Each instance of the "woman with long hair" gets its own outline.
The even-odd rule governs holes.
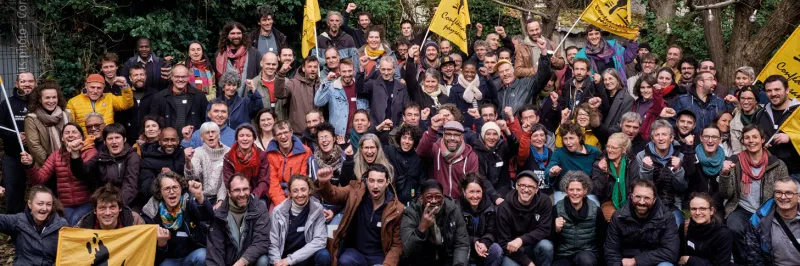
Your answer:
[[[611,106],[608,112],[603,117],[603,126],[613,132],[619,132],[620,130],[619,122],[623,114],[627,112],[631,109],[634,103],[634,98],[628,93],[620,76],[616,69],[606,69],[602,74],[602,83],[606,90],[607,102],[611,103]],[[649,75],[644,75],[649,77]]]
[[[12,236],[15,248],[14,265],[55,265],[58,244],[59,230],[67,225],[66,220],[60,216],[61,204],[53,195],[52,190],[40,185],[35,185],[29,189],[26,208],[23,213],[11,214],[0,214],[0,232]]]
[[[656,84],[658,84],[658,90],[656,90],[665,102],[667,106],[671,106],[673,101],[680,95],[686,93],[680,89],[675,80],[675,73],[672,68],[667,67],[663,67],[658,69],[656,73]],[[653,83],[649,85],[654,86]]]
[[[253,125],[257,125],[256,129],[257,133],[256,140],[256,145],[260,150],[265,151],[271,140],[274,139],[273,132],[272,128],[277,120],[277,116],[275,112],[268,108],[265,108],[258,112],[258,114],[254,117],[253,121]]]
[[[189,71],[189,82],[197,89],[205,93],[207,100],[211,100],[219,96],[216,83],[216,74],[214,68],[208,57],[202,44],[196,41],[190,42],[185,64]]]
[[[500,265],[503,259],[503,249],[495,241],[497,208],[486,193],[485,183],[485,179],[478,173],[467,173],[459,184],[462,191],[462,196],[460,200],[461,212],[464,218],[470,240],[470,265],[482,265],[495,266]]]
[[[394,168],[387,158],[383,150],[383,147],[379,138],[374,134],[371,133],[363,135],[358,143],[358,150],[354,157],[354,170],[355,178],[360,181],[364,173],[366,173],[370,165],[376,164],[380,164],[386,167],[389,173],[388,180],[394,180]]]
[[[133,146],[137,153],[141,156],[142,145],[143,146],[147,143],[158,143],[160,134],[162,129],[164,128],[165,122],[163,118],[157,115],[153,114],[146,114],[142,120],[142,129],[143,129],[139,138]]]
[[[634,102],[631,111],[639,114],[642,118],[642,122],[639,134],[645,140],[650,140],[650,127],[652,123],[659,119],[662,111],[666,106],[661,94],[658,89],[661,85],[656,82],[656,79],[648,75],[639,78],[634,86],[634,94],[637,98]],[[659,70],[659,75],[665,74],[666,72],[663,73]]]
[[[47,80],[38,85],[31,93],[29,97],[28,112],[25,118],[25,136],[27,139],[27,148],[37,165],[43,165],[49,154],[53,153],[61,149],[62,146],[60,133],[65,125],[72,121],[71,111],[65,108],[66,101],[60,87],[55,81]]]

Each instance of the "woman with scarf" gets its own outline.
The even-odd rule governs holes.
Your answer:
[[[719,184],[716,179],[719,176],[726,158],[725,151],[720,145],[722,139],[721,135],[722,131],[714,125],[710,125],[703,129],[701,137],[702,144],[697,146],[695,149],[697,167],[694,173],[687,173],[686,179],[689,180],[688,192],[701,192],[711,196],[719,205],[714,207],[718,209],[723,209],[723,200],[719,194]],[[687,207],[688,202],[684,201],[684,207]],[[717,214],[722,218],[722,213]]]
[[[656,79],[649,75],[644,75],[637,80],[633,92],[636,99],[633,103],[632,109],[631,111],[639,114],[642,118],[642,123],[639,132],[640,136],[645,140],[650,140],[651,125],[658,119],[659,119],[662,111],[666,106],[661,94],[659,91],[660,85],[656,81]]]
[[[583,58],[589,59],[590,63],[590,74],[601,74],[607,69],[616,69],[623,83],[627,83],[627,78],[625,68],[626,65],[634,61],[638,53],[638,43],[635,39],[628,42],[627,47],[624,47],[615,40],[603,40],[601,29],[591,24],[586,30],[587,34],[587,42],[585,48],[579,50],[574,59]],[[628,86],[623,84],[623,88]]]
[[[745,235],[746,231],[752,226],[749,219],[760,206],[773,197],[775,180],[789,175],[786,165],[780,159],[770,154],[763,146],[767,139],[763,130],[753,123],[743,128],[741,142],[745,150],[730,157],[722,164],[718,179],[720,197],[726,201],[724,210],[728,228],[734,233],[734,261],[738,264],[746,264],[745,256],[746,252]]]
[[[47,156],[62,149],[62,145],[60,132],[67,123],[72,122],[71,110],[65,109],[66,102],[60,86],[54,81],[45,81],[32,91],[29,97],[28,112],[25,117],[24,128],[27,143],[26,147],[29,153],[32,155],[36,165],[42,166],[48,157]]]
[[[634,181],[640,177],[639,166],[635,158],[630,157],[625,153],[631,145],[630,139],[623,133],[614,133],[609,137],[604,154],[597,158],[592,169],[592,175],[593,189],[590,193],[597,197],[604,217],[607,222],[610,222],[612,216],[615,211],[621,208],[626,204],[628,195],[632,192]]]
[[[379,27],[370,27],[367,31],[367,43],[358,49],[359,57],[365,56],[370,57],[366,64],[361,66],[365,72],[365,77],[369,76],[373,70],[378,70],[379,66],[380,58],[384,56],[394,56],[394,53],[392,52],[390,47],[382,42],[381,33]],[[395,69],[400,70],[396,65]],[[399,76],[399,72],[397,72]]]
[[[540,191],[548,195],[552,195],[553,191],[549,186],[549,179],[545,172],[546,167],[554,151],[546,147],[547,131],[543,124],[523,125],[529,128],[524,128],[516,121],[510,122],[512,132],[519,137],[520,143],[517,153],[517,172],[528,171],[532,171],[536,176]]]
[[[164,119],[157,115],[153,114],[146,114],[142,120],[142,125],[141,127],[143,130],[140,136],[136,141],[136,143],[132,146],[141,157],[141,150],[144,145],[150,143],[158,143],[161,132],[165,124]]]
[[[200,223],[210,223],[214,216],[211,203],[204,195],[202,181],[186,180],[175,172],[169,171],[160,173],[152,184],[151,191],[153,196],[142,209],[142,217],[147,224],[155,224],[159,226],[157,234],[156,265],[166,266],[177,265],[205,265],[207,236],[206,227]]]
[[[52,191],[44,186],[36,185],[29,189],[26,208],[23,212],[15,214],[0,214],[0,230],[3,234],[10,235],[15,247],[14,265],[55,265],[60,228],[68,226],[66,220],[61,217],[61,204],[53,195]]]
[[[219,207],[225,199],[227,194],[227,190],[223,184],[222,171],[223,173],[223,159],[230,149],[219,141],[219,127],[213,122],[206,122],[201,125],[199,134],[203,141],[203,145],[193,150],[188,148],[184,150],[186,163],[185,164],[184,175],[189,180],[197,180],[203,183],[204,190],[204,194],[212,203],[215,207]]]
[[[223,161],[222,175],[224,184],[228,184],[230,177],[237,173],[240,173],[247,177],[252,188],[252,193],[256,199],[263,201],[265,204],[269,202],[268,190],[269,178],[269,164],[266,158],[266,152],[258,149],[255,144],[256,129],[251,124],[242,124],[236,130],[236,141],[230,149],[224,156]],[[217,202],[224,200],[224,196],[218,196]],[[219,189],[224,190],[224,185]]]
[[[214,68],[209,65],[208,57],[205,53],[202,44],[196,41],[193,41],[189,43],[188,60],[178,64],[184,64],[189,70],[189,82],[197,89],[205,93],[208,101],[222,95],[218,95],[217,87],[215,79],[216,75]]]
[[[672,68],[667,67],[659,68],[656,74],[656,84],[658,84],[658,89],[654,90],[659,93],[655,93],[661,96],[664,101],[666,106],[671,106],[674,100],[680,95],[687,93],[680,88],[675,81],[675,73]],[[651,86],[655,86],[651,84]]]
[[[397,191],[397,195],[398,199],[401,203],[406,204],[411,201],[419,191],[419,187],[422,181],[427,180],[427,173],[423,167],[423,162],[416,152],[416,147],[418,146],[422,133],[418,127],[405,124],[400,127],[398,132],[394,138],[398,146],[386,145],[383,146],[385,154],[392,166],[394,166],[395,174],[394,185]]]
[[[475,120],[472,116],[468,114],[467,110],[471,108],[478,109],[481,104],[490,103],[497,105],[497,97],[493,82],[488,82],[477,75],[477,62],[470,60],[463,64],[461,75],[457,75],[457,84],[450,88],[450,93],[448,97],[448,102],[455,104],[462,113],[465,119],[464,124],[465,127],[472,128]]]
[[[554,226],[553,243],[555,251],[552,265],[563,266],[595,266],[601,261],[601,247],[605,241],[606,222],[603,217],[600,207],[593,200],[589,200],[588,195],[592,188],[592,181],[585,173],[578,171],[569,171],[562,179],[559,185],[563,191],[567,191],[568,195],[564,199],[557,201],[553,207]]]
[[[755,116],[763,108],[759,104],[759,90],[756,86],[746,85],[738,90],[735,94],[740,106],[734,111],[734,115],[730,123],[730,143],[733,155],[734,154],[741,152],[746,149],[744,148],[740,141],[742,137],[742,131],[745,126],[753,124]]]
[[[495,241],[497,208],[485,193],[485,180],[479,173],[470,173],[465,175],[460,184],[463,196],[460,201],[461,213],[466,224],[467,232],[470,239],[470,265],[474,265],[497,266],[501,265],[503,258],[503,249]]]
[[[83,141],[83,133],[77,123],[71,122],[63,126],[61,133],[61,146],[58,150],[51,153],[41,167],[36,166],[30,154],[23,152],[21,163],[26,166],[25,172],[31,185],[43,185],[56,190],[57,196],[64,205],[64,217],[70,225],[75,225],[80,218],[92,210],[91,201],[91,193],[89,178],[85,175],[78,177],[71,171],[70,158],[80,159],[84,163],[96,156],[97,152],[93,145],[84,148]]]
[[[347,186],[353,178],[353,160],[354,155],[352,149],[343,150],[337,142],[335,134],[335,130],[333,126],[327,122],[323,122],[315,127],[318,148],[314,151],[313,156],[309,157],[308,161],[309,169],[309,176],[316,181],[316,174],[319,169],[330,168],[334,171],[330,182],[335,186]]]
[[[722,148],[725,153],[726,157],[733,155],[730,127],[733,116],[730,111],[722,111],[714,118],[713,123],[720,131],[721,135],[720,147]]]
[[[419,104],[422,109],[430,108],[432,113],[443,104],[451,102],[448,97],[449,93],[446,89],[444,85],[440,84],[441,78],[441,73],[434,68],[427,68],[423,74],[422,84],[419,83],[417,65],[414,61],[420,61],[418,49],[409,49],[409,56],[413,56],[414,60],[407,60],[405,66],[406,70],[404,79],[406,83],[411,100]],[[473,93],[473,98],[476,96]]]
[[[590,107],[589,103],[582,103],[575,108],[574,122],[578,124],[584,133],[584,143],[595,147],[601,150],[603,142],[604,144],[607,140],[609,135],[608,129],[603,126],[600,121],[601,116],[600,111]],[[562,112],[560,125],[567,123],[572,123],[573,119],[571,115],[572,111],[568,109],[564,109]],[[555,130],[556,139],[555,144],[558,149],[564,145],[561,137],[559,134],[560,127]]]
[[[730,258],[732,253],[733,234],[724,223],[720,216],[716,215],[719,211],[716,207],[715,201],[712,197],[705,193],[694,193],[690,196],[689,205],[691,219],[686,232],[685,240],[682,244],[679,262],[680,265],[695,266],[707,265],[724,266],[732,265]]]
[[[254,118],[252,123],[259,126],[256,128],[257,134],[255,143],[257,148],[264,151],[272,139],[274,139],[273,132],[272,128],[277,120],[277,116],[275,112],[270,109],[266,108],[259,111],[257,115]]]

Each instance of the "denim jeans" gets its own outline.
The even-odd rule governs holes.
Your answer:
[[[330,254],[327,249],[323,248],[313,253],[315,254],[304,261],[294,263],[296,264],[292,266],[330,266],[331,262],[331,258]]]
[[[74,226],[78,223],[81,218],[92,211],[91,203],[85,203],[79,206],[69,207],[65,207],[64,210],[65,218],[70,226]]]
[[[552,242],[545,239],[540,241],[534,246],[524,246],[520,248],[517,252],[522,252],[532,260],[536,266],[551,266],[553,258],[554,252],[554,248]],[[504,256],[501,266],[520,266],[517,262],[506,256]],[[526,266],[528,265],[521,265]]]
[[[685,220],[683,213],[680,209],[677,209],[673,211],[673,213],[675,217],[677,226],[679,228],[684,224]]]
[[[257,266],[269,266],[270,264],[269,258],[267,255],[264,255],[260,256],[255,264]]]
[[[183,258],[168,258],[163,261],[159,266],[204,266],[206,261],[206,248],[198,248],[185,257]]]
[[[386,256],[370,256],[364,255],[359,252],[353,248],[345,248],[338,260],[338,265],[343,266],[363,266],[382,265]]]
[[[741,265],[746,264],[746,254],[747,248],[746,239],[746,231],[752,226],[749,219],[753,214],[741,207],[737,207],[728,217],[726,223],[727,227],[731,230],[733,237],[733,247],[732,251],[735,263]]]

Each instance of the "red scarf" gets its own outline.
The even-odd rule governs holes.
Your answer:
[[[243,174],[249,178],[257,177],[260,166],[260,159],[258,155],[256,147],[251,147],[250,151],[246,153],[239,147],[239,143],[237,142],[232,145],[230,152],[228,154],[228,159],[234,163],[234,172]]]
[[[748,152],[739,152],[738,157],[741,165],[743,188],[743,193],[747,196],[750,192],[750,184],[755,180],[761,180],[764,175],[766,171],[766,167],[768,160],[768,153],[766,149],[763,149],[761,158],[759,158],[759,161],[753,161]],[[758,175],[753,175],[752,168],[762,168]]]
[[[234,59],[234,66],[236,70],[239,74],[243,73],[247,52],[246,46],[240,46],[234,55],[231,51],[234,49],[232,45],[228,45],[226,49],[218,54],[216,58],[216,64],[217,74],[221,76],[226,71],[227,61],[230,59]]]
[[[666,87],[667,88],[662,88],[661,91],[661,95],[664,96],[668,95],[672,90],[676,87],[675,84],[673,84]]]

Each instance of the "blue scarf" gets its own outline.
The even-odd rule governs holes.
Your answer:
[[[357,133],[355,129],[351,129],[350,131],[349,138],[350,144],[352,147],[353,152],[356,153],[358,150],[359,143],[362,136],[362,134]]]
[[[535,161],[539,166],[540,169],[545,169],[546,164],[548,163],[549,155],[549,151],[547,147],[543,147],[543,153],[541,154],[537,153],[537,152],[534,146],[530,145],[530,150],[533,157]]]
[[[668,153],[663,157],[660,156],[656,151],[655,144],[651,141],[648,145],[649,151],[653,154],[655,159],[662,165],[667,165],[669,164],[674,152],[674,146],[670,144],[670,148]]]
[[[695,150],[698,160],[704,174],[708,176],[714,177],[718,175],[722,169],[723,163],[725,159],[724,150],[717,148],[713,157],[707,157],[706,153],[702,145],[698,145]]]

